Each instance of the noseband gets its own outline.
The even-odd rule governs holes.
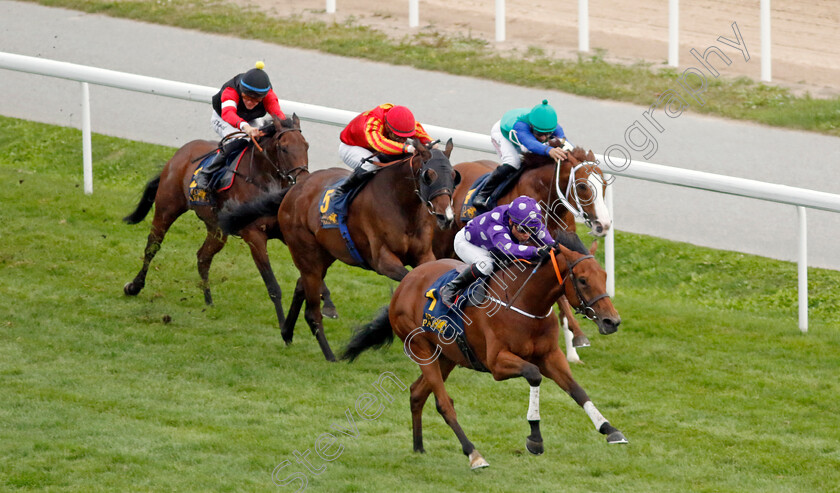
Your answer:
[[[564,194],[560,187],[560,175],[561,161],[556,161],[555,166],[555,178],[554,183],[556,192],[558,195],[558,200],[577,218],[581,218],[588,227],[592,228],[592,219],[589,214],[584,211],[575,185],[576,181],[576,174],[578,170],[588,165],[596,166],[593,162],[584,161],[572,167]],[[572,205],[572,199],[577,206]]]
[[[556,275],[561,287],[565,284],[566,280],[570,279],[579,300],[579,305],[574,308],[576,312],[591,320],[598,320],[593,308],[593,305],[603,298],[607,298],[610,296],[605,293],[599,295],[588,301],[580,290],[575,278],[573,269],[579,263],[587,259],[593,259],[594,255],[585,255],[575,260],[572,264],[567,263],[567,267],[569,273],[567,277],[563,278],[558,265],[554,250],[550,250],[550,255]]]
[[[301,129],[297,128],[282,128],[281,130],[277,131],[272,138],[277,140],[277,144],[275,146],[276,162],[272,160],[264,150],[260,149],[262,153],[274,169],[277,175],[288,183],[288,186],[295,185],[297,176],[302,172],[308,170],[308,166],[299,166],[287,171],[280,168],[277,163],[281,162],[282,158],[281,155],[282,147],[279,141],[282,135],[289,132],[301,132]]]
[[[420,190],[420,178],[418,178],[419,174],[422,173],[424,163],[421,161],[421,167],[415,171],[414,163],[414,159],[418,155],[413,155],[407,160],[412,170],[412,176],[414,183],[415,193],[425,206],[429,214],[434,216],[441,221],[445,223],[446,219],[445,215],[435,212],[434,207],[431,201],[435,198],[446,193],[450,195],[450,205],[451,207],[453,191],[446,187],[438,189],[428,197],[423,197]],[[430,161],[435,158],[430,158],[429,161]]]

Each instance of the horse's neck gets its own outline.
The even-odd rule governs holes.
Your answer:
[[[560,283],[557,279],[551,260],[547,259],[543,264],[536,268],[536,272],[533,273],[536,263],[516,262],[508,265],[494,273],[488,291],[502,296],[502,301],[508,303],[516,296],[513,305],[529,313],[536,315],[544,315],[562,294]],[[557,261],[565,263],[562,258]]]
[[[375,186],[369,187],[371,193],[375,194],[377,201],[383,204],[388,204],[403,212],[410,213],[415,211],[422,205],[415,191],[416,180],[413,174],[413,170],[409,163],[397,162],[379,171],[378,176],[379,180],[374,180]]]

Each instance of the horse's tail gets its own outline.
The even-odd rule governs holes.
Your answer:
[[[127,216],[123,218],[123,221],[129,224],[136,224],[143,220],[151,209],[155,201],[156,194],[160,183],[160,173],[146,184],[146,186],[142,196],[135,210]]]
[[[263,217],[276,216],[281,203],[291,187],[263,194],[251,201],[242,203],[229,202],[219,214],[218,218],[220,227],[224,233],[230,235],[235,234],[253,222]]]
[[[364,351],[371,348],[379,348],[385,345],[390,345],[394,336],[389,317],[389,309],[386,305],[379,313],[374,320],[362,326],[356,328],[350,341],[342,354],[341,359],[348,359],[352,362]]]

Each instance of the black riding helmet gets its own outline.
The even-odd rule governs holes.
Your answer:
[[[239,81],[239,89],[241,93],[253,98],[260,98],[266,95],[271,88],[271,84],[268,75],[264,72],[264,62],[257,62],[256,67],[243,74]]]

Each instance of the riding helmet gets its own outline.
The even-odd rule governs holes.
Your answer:
[[[256,67],[245,73],[241,78],[239,82],[241,92],[248,94],[252,94],[259,97],[266,95],[271,88],[271,84],[268,76],[263,69],[265,64],[262,62],[257,62]]]
[[[416,132],[416,121],[411,111],[407,108],[403,106],[392,106],[385,114],[385,122],[390,131],[400,137],[408,138],[414,136]]]
[[[519,196],[511,202],[508,210],[508,214],[512,221],[516,224],[533,228],[539,227],[542,223],[542,216],[539,205],[533,198],[526,196]]]
[[[542,133],[546,133],[555,131],[557,124],[557,115],[555,109],[550,105],[549,105],[547,100],[543,100],[542,103],[534,107],[530,112],[528,116],[529,123],[535,131]]]

